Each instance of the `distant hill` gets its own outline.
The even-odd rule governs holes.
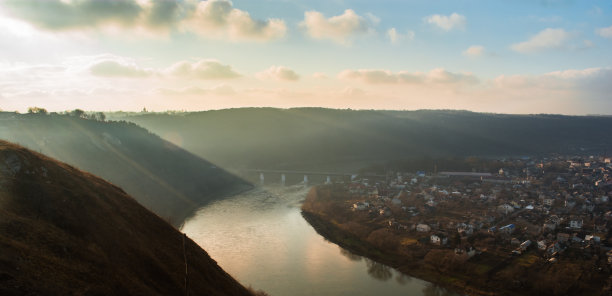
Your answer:
[[[514,115],[479,113],[464,111],[434,110],[409,111],[341,110],[317,108],[276,109],[272,108],[243,108],[201,112],[165,114],[159,113],[120,113],[110,114],[111,118],[134,122],[168,139],[176,142],[189,151],[227,167],[268,168],[335,168],[375,162],[423,157],[474,156],[484,157],[529,156],[554,153],[574,153],[578,154],[603,153],[606,148],[612,148],[612,116]]]
[[[122,122],[104,122],[65,115],[19,114],[5,112],[0,114],[0,138],[19,144],[95,174],[123,188],[143,205],[178,227],[195,209],[212,200],[250,188],[249,184],[213,164],[170,143],[132,123]]]
[[[121,189],[95,176],[15,145],[0,140],[0,295],[246,295],[252,294],[226,273],[195,243],[160,218],[143,207]],[[187,275],[187,291],[185,281]]]

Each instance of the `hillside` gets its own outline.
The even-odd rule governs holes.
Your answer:
[[[556,153],[586,154],[591,153],[603,154],[606,148],[612,148],[612,116],[516,115],[478,113],[463,111],[428,110],[412,111],[343,110],[316,108],[278,109],[270,108],[243,108],[189,113],[120,113],[110,114],[111,118],[134,122],[168,139],[181,144],[185,149],[226,167],[306,169],[310,168],[331,169],[354,165],[361,166],[376,162],[428,157],[455,157],[476,156],[487,157],[525,156]]]
[[[196,209],[209,201],[239,192],[251,187],[248,183],[219,168],[215,165],[176,146],[132,123],[122,122],[105,122],[64,115],[20,114],[0,112],[0,138],[19,144],[95,174],[123,188],[144,206],[168,221],[177,226]]]
[[[0,140],[0,295],[187,295],[232,295],[251,295],[248,291],[227,274],[195,243],[160,218],[143,207],[121,189],[95,176],[15,145]],[[187,261],[187,292],[185,288],[186,266]]]

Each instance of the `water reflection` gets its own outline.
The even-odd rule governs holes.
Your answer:
[[[352,261],[361,261],[363,257],[358,255],[356,255],[345,249],[341,247],[339,247],[340,253],[342,255],[348,259]]]
[[[396,282],[401,285],[406,285],[412,281],[412,277],[406,275],[398,272],[395,278]]]
[[[368,268],[368,274],[374,278],[381,281],[387,281],[392,278],[393,275],[391,271],[392,269],[389,267],[380,263],[374,261],[367,258],[365,258],[366,263]]]
[[[447,295],[445,294],[424,294],[440,291],[426,287],[430,283],[404,275],[389,267],[352,253],[324,239],[304,220],[300,212],[301,203],[308,192],[308,188],[294,187],[260,188],[222,201],[216,202],[201,209],[196,216],[186,222],[181,230],[203,247],[220,266],[246,286],[252,286],[275,296],[290,295],[294,296],[325,295],[333,296],[386,295]]]

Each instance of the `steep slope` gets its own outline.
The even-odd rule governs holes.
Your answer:
[[[122,122],[104,122],[63,115],[0,113],[0,138],[25,146],[97,175],[123,188],[143,205],[173,224],[178,225],[197,208],[214,199],[242,191],[251,187],[248,183],[196,156],[132,123]]]
[[[244,108],[190,113],[156,114],[152,113],[120,114],[109,114],[110,117],[134,122],[168,139],[182,139],[182,147],[194,153],[226,167],[269,168],[340,168],[348,164],[394,160],[427,156],[435,157],[458,156],[521,156],[554,153],[603,153],[606,147],[612,149],[612,117],[608,116],[516,115],[477,113],[465,111],[433,110],[409,111],[341,110],[317,108],[276,109],[272,108]]]
[[[90,174],[15,145],[0,140],[0,295],[186,295],[251,295],[248,291],[227,274],[196,244],[160,218],[143,207],[119,188]],[[185,276],[189,287],[185,290]]]

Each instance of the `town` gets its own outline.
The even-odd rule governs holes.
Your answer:
[[[385,178],[356,178],[350,183],[330,185],[329,199],[325,199],[325,186],[319,188],[317,198],[307,199],[303,209],[331,220],[341,229],[356,236],[366,243],[395,255],[413,260],[421,260],[421,266],[446,274],[459,274],[468,272],[473,275],[485,277],[489,281],[508,281],[511,290],[528,287],[539,292],[550,288],[544,283],[533,283],[539,271],[543,280],[554,282],[564,278],[566,282],[549,294],[563,294],[576,287],[590,282],[589,278],[608,279],[609,287],[612,261],[611,221],[612,217],[612,166],[610,157],[600,156],[576,157],[556,156],[541,159],[525,158],[497,161],[498,167],[488,166],[488,170],[425,172],[387,172]],[[464,285],[457,278],[451,285]],[[585,282],[576,284],[579,279]]]

